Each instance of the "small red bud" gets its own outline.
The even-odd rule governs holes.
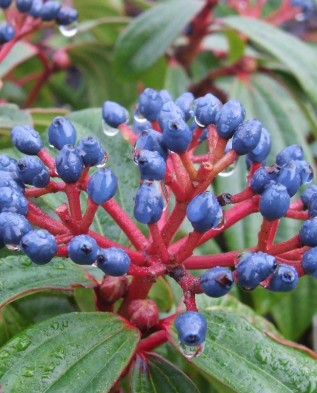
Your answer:
[[[142,331],[149,330],[157,324],[159,320],[159,310],[155,302],[151,300],[147,299],[143,300],[144,299],[139,299],[131,302],[128,309],[128,313],[130,317],[130,322]]]
[[[70,67],[71,63],[70,57],[64,49],[60,49],[56,51],[53,56],[53,61],[56,66],[60,69],[65,69],[69,67]]]
[[[125,276],[116,277],[110,276],[105,276],[104,280],[103,281],[98,289],[98,293],[101,299],[105,302],[109,304],[113,303],[117,300],[124,296],[127,290],[128,286],[128,278]]]

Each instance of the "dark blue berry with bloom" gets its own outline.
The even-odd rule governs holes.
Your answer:
[[[78,142],[77,148],[85,166],[88,167],[94,166],[100,164],[105,158],[105,151],[102,147],[100,141],[96,138],[92,136],[88,136],[83,138]]]
[[[166,169],[166,164],[164,159],[157,151],[141,150],[137,157],[137,161],[140,172],[141,179],[146,180],[162,180],[164,177]]]
[[[226,139],[230,139],[239,125],[242,124],[245,118],[245,110],[239,101],[235,100],[230,100],[224,104],[217,113],[215,118],[216,120],[217,131],[220,137]]]
[[[17,213],[22,215],[26,215],[28,211],[28,201],[21,192],[22,191],[15,190],[8,187],[3,187],[1,188],[0,189],[0,212],[10,212]]]
[[[297,286],[299,278],[298,279],[298,274],[295,268],[286,264],[280,264],[270,279],[268,285],[265,287],[269,290],[276,292],[285,292],[292,291]]]
[[[0,215],[0,243],[3,244],[14,247],[19,247],[20,242],[23,236],[27,233],[32,230],[32,226],[29,222],[24,216],[17,213],[9,212],[2,212]]]
[[[41,160],[36,157],[30,156],[21,158],[17,163],[18,169],[18,178],[26,184],[29,184],[40,188],[44,187],[48,184],[50,180],[50,176],[48,171]]]
[[[190,119],[191,115],[191,110],[193,105],[194,99],[194,98],[193,94],[189,92],[186,92],[181,95],[175,100],[175,103],[182,111],[184,113],[185,121],[187,121]]]
[[[8,156],[4,154],[0,154],[0,171],[3,172],[9,172],[13,178],[17,178],[17,160]]]
[[[175,320],[174,325],[177,331],[178,335],[179,342],[183,345],[190,346],[196,346],[202,344],[205,340],[207,328],[207,324],[206,320],[204,316],[198,312],[192,311],[188,311],[179,315]]]
[[[30,258],[32,262],[41,265],[48,263],[55,255],[57,251],[57,244],[55,239],[53,235],[46,230],[40,229],[38,230],[32,230],[22,237],[20,245],[21,245],[21,250]]]
[[[72,7],[62,6],[59,10],[56,17],[56,21],[58,25],[65,26],[69,25],[77,21],[78,17],[78,11]]]
[[[18,179],[13,177],[10,172],[8,172],[0,171],[0,189],[4,187],[8,187],[13,190],[23,193],[25,187],[24,186],[23,182],[22,182]]]
[[[106,249],[99,249],[97,257],[97,267],[102,270],[105,274],[118,277],[127,274],[130,266],[130,259],[126,252],[123,249],[115,247],[111,247]]]
[[[12,40],[15,36],[15,30],[13,26],[7,23],[1,23],[0,26],[0,45],[3,44],[4,44]]]
[[[24,13],[28,12],[31,8],[33,0],[15,0],[17,9],[21,12]]]
[[[150,122],[146,120],[144,121],[134,120],[132,127],[134,133],[136,134],[140,134],[144,131],[146,130],[150,130],[152,127],[151,123]]]
[[[270,152],[272,144],[272,140],[271,135],[264,127],[262,127],[260,140],[259,141],[257,145],[252,151],[247,154],[247,158],[249,158],[252,162],[256,162],[260,163],[265,161],[267,157]]]
[[[156,120],[159,113],[164,103],[162,96],[159,92],[155,90],[150,88],[146,88],[139,96],[137,107],[137,111],[144,117],[148,120],[152,121]]]
[[[301,266],[303,269],[305,274],[307,274],[311,275],[315,278],[317,278],[317,247],[314,247],[309,250],[305,252],[304,251],[303,257],[301,262]]]
[[[223,296],[229,292],[233,286],[235,281],[232,273],[230,269],[223,267],[215,267],[208,270],[200,277],[200,286],[204,293],[211,297],[217,298]]]
[[[88,181],[87,190],[88,195],[94,202],[98,204],[102,204],[113,197],[117,190],[118,180],[114,173],[113,173],[111,169],[105,168],[101,168],[92,175]]]
[[[11,138],[12,142],[18,150],[25,154],[32,155],[36,155],[43,147],[43,143],[41,138],[38,132],[31,127],[26,125],[20,125],[14,127],[11,131]]]
[[[136,142],[135,148],[136,152],[143,150],[156,151],[166,160],[167,159],[168,151],[162,140],[162,134],[154,130],[150,129],[151,130],[144,130],[138,138]]]
[[[0,8],[5,9],[7,8],[11,5],[12,1],[13,0],[0,0]]]
[[[193,112],[197,125],[204,128],[208,125],[215,123],[217,114],[220,110],[222,106],[222,104],[218,98],[208,92],[206,95],[195,100],[194,104],[194,108]]]
[[[177,120],[171,120],[168,125],[164,127],[162,141],[168,149],[174,152],[178,153],[182,153],[186,151],[189,146],[192,139],[192,133],[189,127],[186,122],[182,118]]]
[[[276,160],[276,164],[280,166],[286,165],[289,161],[294,160],[303,160],[304,154],[303,155],[303,150],[301,146],[296,144],[295,144],[288,146],[281,150],[281,152],[277,154]]]
[[[317,246],[317,217],[313,218],[305,221],[299,232],[299,236],[301,244],[304,245],[308,246],[313,247]]]
[[[261,196],[259,207],[260,212],[262,216],[269,220],[275,220],[283,217],[286,213],[290,205],[290,197],[287,190],[285,186],[281,184],[275,184],[273,183],[266,187],[264,191]]]
[[[209,191],[205,191],[192,199],[188,205],[187,210],[187,217],[196,231],[201,232],[205,232],[210,229],[218,226],[223,218],[223,214],[222,209],[216,197]]]
[[[172,122],[175,122],[180,121],[185,119],[185,116],[183,111],[172,101],[167,101],[169,102],[164,103],[158,115],[157,120],[160,126],[161,130],[164,130],[165,127],[169,127]]]
[[[134,212],[134,216],[136,220],[143,224],[152,224],[157,222],[160,218],[162,214],[164,205],[163,199],[161,194],[156,187],[154,183],[150,183],[144,182],[139,188],[136,195],[135,199]]]
[[[232,143],[232,147],[235,152],[240,155],[243,155],[248,153],[255,149],[260,140],[262,127],[261,123],[257,119],[252,119],[239,126],[236,130],[233,137]]]
[[[310,203],[316,198],[317,198],[317,185],[311,185],[311,186],[301,193],[300,197],[303,203],[305,208],[309,207]]]
[[[297,161],[290,161],[289,163],[284,165],[280,170],[279,174],[277,178],[277,182],[284,185],[285,186],[290,197],[294,196],[298,190],[301,185],[301,180],[296,162]]]
[[[59,116],[54,118],[51,124],[48,129],[48,140],[49,144],[55,147],[56,149],[61,150],[66,144],[74,145],[76,141],[77,134],[75,129],[73,125],[69,120],[64,117]]]
[[[272,182],[275,182],[279,173],[280,168],[275,165],[274,165],[270,167],[261,167],[255,171],[255,172],[252,177],[250,182],[250,186],[253,191],[258,194],[262,194],[267,186]]]
[[[58,1],[50,0],[43,4],[43,6],[41,10],[41,19],[44,21],[50,21],[54,20],[57,16],[61,7],[61,5]]]
[[[304,160],[295,160],[297,168],[300,177],[301,183],[301,185],[310,183],[313,180],[314,174],[313,170],[310,164]]]
[[[84,168],[84,164],[79,152],[74,146],[70,145],[65,145],[56,157],[55,162],[56,160],[56,170],[58,174],[62,179],[66,183],[72,183],[77,181],[80,177]]]
[[[43,0],[33,0],[31,8],[28,12],[28,14],[35,18],[37,18],[41,17],[41,14],[43,6]]]
[[[116,128],[121,124],[125,124],[128,120],[128,114],[126,109],[122,106],[115,102],[111,101],[105,101],[102,108],[102,116],[105,123],[114,128]]]
[[[72,261],[78,264],[84,265],[91,264],[96,260],[99,249],[96,240],[91,237],[87,235],[79,235],[72,238],[67,247],[69,256]]]

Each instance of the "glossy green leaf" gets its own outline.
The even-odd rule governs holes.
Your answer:
[[[317,102],[317,75],[316,71],[317,65],[317,57],[315,52],[310,46],[293,35],[274,27],[263,21],[252,18],[234,16],[223,19],[223,23],[239,31],[247,36],[250,40],[264,49],[280,61],[291,72],[301,85],[305,91],[316,104]]]
[[[237,33],[231,30],[228,30],[224,32],[228,41],[229,50],[228,59],[229,64],[232,64],[238,61],[244,54],[245,49],[246,45],[245,43]]]
[[[134,365],[130,373],[130,381],[131,393],[158,393],[162,392],[167,393],[199,393],[199,391],[192,380],[178,368],[157,354],[151,353],[144,356],[137,356],[135,360]]]
[[[149,293],[149,298],[153,299],[158,306],[160,310],[166,312],[170,310],[173,305],[173,296],[172,291],[166,280],[162,277],[159,277],[155,284],[152,287]]]
[[[10,256],[0,260],[0,308],[18,298],[23,297],[35,292],[51,289],[71,291],[76,286],[91,287],[95,284],[88,279],[83,269],[79,266],[66,259],[54,259],[49,264],[41,266],[33,264],[26,256]]]
[[[198,0],[173,0],[158,5],[143,13],[132,21],[120,37],[117,43],[115,64],[120,76],[127,79],[132,79],[141,74],[152,65],[164,54],[166,50],[187,25],[202,8],[205,2]]]
[[[31,115],[25,110],[21,110],[17,105],[13,104],[5,104],[0,106],[0,130],[1,132],[5,131],[9,131],[12,127],[16,125],[20,125],[25,124],[30,125],[34,124]]]
[[[164,88],[168,90],[172,96],[172,97],[176,99],[176,98],[187,90],[190,83],[189,77],[187,75],[184,69],[179,65],[175,65],[171,64],[167,69],[166,75],[165,77]]]
[[[15,67],[37,54],[38,50],[37,47],[31,44],[26,41],[18,41],[14,46],[10,52],[0,64],[0,79],[4,77],[8,73],[14,69]]]
[[[250,393],[277,392],[281,393],[300,392],[314,392],[317,388],[317,362],[305,352],[280,344],[255,327],[241,315],[223,310],[216,310],[210,309],[201,312],[206,318],[208,325],[204,350],[200,356],[190,359],[201,370],[217,379],[238,393]],[[177,338],[173,331],[173,342],[177,347]]]
[[[97,311],[95,301],[95,297],[94,290],[89,288],[78,287],[74,289],[74,298],[80,311],[86,312]]]
[[[18,335],[0,350],[0,384],[5,392],[26,393],[88,392],[101,393],[109,392],[111,388],[129,362],[135,350],[139,336],[137,331],[123,320],[109,313],[72,313],[55,317],[33,326]]]
[[[9,339],[17,333],[24,329],[30,322],[18,312],[15,308],[10,305],[8,305],[0,310],[0,347],[6,343]]]

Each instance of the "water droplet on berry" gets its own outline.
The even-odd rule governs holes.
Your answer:
[[[112,137],[118,134],[119,132],[118,128],[114,128],[109,125],[103,120],[102,121],[102,127],[104,134],[110,137]]]
[[[134,163],[134,164],[138,166],[139,165],[137,157],[138,156],[138,152],[135,146],[134,146],[132,150],[131,151],[131,157]]]
[[[221,220],[219,224],[213,229],[216,230],[223,230],[223,227],[224,229],[226,223],[226,219],[224,215],[223,215]]]
[[[61,25],[59,26],[59,30],[61,34],[65,37],[69,37],[68,38],[72,37],[76,35],[78,30],[78,25],[77,21],[76,21],[71,24],[63,26]]]
[[[197,119],[196,115],[194,118],[194,120],[197,126],[202,127],[200,128],[204,128],[207,126],[203,124]]]
[[[179,342],[179,347],[181,352],[185,357],[191,359],[189,358],[197,357],[202,353],[204,349],[205,343],[200,344],[196,346],[192,346],[184,345],[183,343]]]
[[[237,164],[238,160],[235,160],[235,161],[221,172],[219,174],[220,177],[228,177],[232,175],[234,173],[237,166]]]
[[[135,121],[140,123],[144,123],[148,120],[139,112],[138,107],[136,107],[134,113],[134,115],[133,116]]]
[[[96,168],[102,168],[106,167],[108,160],[108,155],[109,154],[105,153],[104,157],[100,163],[96,165]]]
[[[50,148],[54,150],[56,150],[55,146],[50,144],[48,145],[49,147]]]
[[[5,245],[8,250],[13,251],[20,251],[21,249],[20,245],[12,244],[7,244]]]

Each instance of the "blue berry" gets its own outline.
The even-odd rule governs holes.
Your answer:
[[[217,130],[219,136],[225,139],[230,139],[233,135],[238,126],[242,124],[245,118],[245,110],[239,101],[235,100],[230,100],[224,104],[220,109],[215,118],[216,122]]]
[[[43,4],[43,0],[33,0],[31,8],[28,12],[28,14],[35,18],[37,18],[41,17],[41,15]]]
[[[275,257],[265,253],[261,252],[256,252],[252,253],[247,253],[242,256],[238,264],[237,263],[236,271],[238,279],[238,283],[240,287],[246,290],[252,290],[256,288],[260,283],[271,275],[275,271],[277,267],[277,263]]]
[[[0,171],[3,172],[9,172],[11,176],[15,179],[17,178],[17,160],[8,156],[4,154],[0,154]]]
[[[313,247],[317,246],[317,217],[313,218],[305,221],[299,232],[299,236],[301,244],[304,245],[308,246]]]
[[[188,311],[181,314],[174,320],[174,325],[177,331],[178,335],[179,342],[183,345],[190,346],[196,346],[203,343],[205,340],[207,328],[207,324],[206,320],[204,316],[198,312],[192,311]]]
[[[102,108],[102,116],[105,123],[114,128],[116,128],[121,124],[125,124],[128,120],[128,114],[126,109],[122,106],[115,102],[111,101],[105,101]]]
[[[115,247],[111,247],[103,250],[103,248],[98,251],[97,260],[97,267],[102,270],[105,274],[116,277],[121,276],[127,274],[130,266],[130,259],[126,252],[122,249]]]
[[[104,160],[105,156],[105,152],[101,145],[99,140],[96,138],[92,136],[88,136],[83,138],[78,142],[77,148],[85,166],[88,167],[94,166],[99,164]]]
[[[72,238],[67,247],[69,256],[72,261],[78,264],[85,265],[93,263],[96,260],[98,252],[98,246],[96,240],[91,237],[87,235],[79,235]]]
[[[191,223],[194,229],[199,232],[205,232],[210,229],[218,226],[223,218],[223,214],[222,209],[216,197],[209,191],[205,191],[192,199],[188,205],[186,214],[188,219]]]
[[[171,95],[168,91],[169,90],[163,89],[159,91],[159,93],[163,103],[165,103],[169,101],[172,101],[173,99]]]
[[[272,142],[271,135],[266,129],[262,127],[260,140],[259,141],[257,145],[252,151],[247,154],[247,157],[251,159],[252,162],[264,162],[268,155],[271,149]]]
[[[281,150],[281,152],[277,155],[276,160],[276,164],[280,166],[282,166],[288,163],[289,161],[294,160],[303,160],[303,150],[301,146],[296,144],[295,144],[288,146]]]
[[[200,277],[200,285],[202,289],[205,294],[211,297],[217,298],[223,296],[228,293],[233,286],[235,281],[232,273],[230,269],[222,267],[215,267],[208,270]]]
[[[137,109],[139,113],[147,119],[147,120],[152,121],[156,120],[157,117],[159,113],[164,102],[162,97],[160,93],[159,92],[155,90],[150,88],[146,88],[140,95],[138,101]]]
[[[309,204],[308,209],[308,214],[309,218],[317,217],[317,199],[313,199]]]
[[[84,168],[84,164],[79,152],[74,146],[70,145],[65,145],[56,157],[55,162],[56,160],[56,169],[58,174],[65,183],[72,183],[77,181],[80,177]]]
[[[171,122],[176,122],[180,120],[184,120],[185,118],[183,111],[172,101],[167,101],[169,102],[164,103],[158,115],[157,120],[162,131],[164,128],[169,126]]]
[[[30,156],[21,158],[17,163],[18,169],[18,178],[26,184],[29,184],[39,188],[45,187],[49,182],[50,176],[48,171],[41,160],[36,157]]]
[[[67,26],[77,21],[78,17],[78,11],[72,7],[62,6],[59,10],[56,17],[56,21],[58,25]]]
[[[275,165],[274,165],[270,167],[261,167],[255,171],[250,182],[250,186],[253,191],[258,194],[262,194],[267,186],[272,182],[276,181],[280,168]]]
[[[25,13],[29,11],[32,5],[33,0],[16,0],[16,6],[19,11],[23,13]]]
[[[28,211],[28,201],[20,191],[15,190],[8,187],[4,187],[0,188],[0,212],[10,212],[17,213],[22,215],[26,215]]]
[[[194,105],[194,110],[193,112],[197,125],[204,128],[208,125],[215,123],[217,114],[220,110],[222,106],[222,104],[217,97],[209,93],[206,94],[206,95],[195,100]]]
[[[141,150],[137,156],[137,161],[140,172],[141,179],[146,180],[162,180],[164,177],[166,169],[166,164],[164,158],[156,151],[153,152],[148,150]]]
[[[314,174],[313,170],[309,163],[303,160],[295,160],[296,164],[301,181],[301,184],[307,184],[311,182],[313,180]]]
[[[167,158],[168,152],[166,147],[163,143],[162,138],[162,134],[154,130],[150,129],[148,130],[144,130],[138,138],[136,142],[135,148],[136,152],[143,150],[156,151],[166,160]]]
[[[300,197],[303,203],[305,208],[307,208],[313,200],[317,198],[317,185],[312,185],[309,187],[304,191],[302,193]]]
[[[0,243],[7,245],[10,245],[15,247],[19,245],[22,238],[25,234],[32,230],[32,226],[29,222],[24,216],[17,213],[9,212],[2,212],[0,215]]]
[[[161,194],[157,189],[154,183],[143,183],[139,188],[136,195],[135,199],[134,212],[134,216],[139,223],[148,224],[152,224],[157,222],[160,218],[162,214],[164,205],[163,200]]]
[[[43,143],[40,136],[38,132],[31,127],[27,125],[22,125],[20,126],[15,126],[11,131],[11,138],[12,142],[18,150],[25,154],[32,155],[36,155],[43,147]]]
[[[15,36],[15,30],[13,26],[7,23],[1,23],[0,26],[0,45],[4,44],[12,40]]]
[[[4,187],[8,187],[16,191],[23,193],[25,187],[24,186],[23,182],[22,182],[18,179],[13,177],[10,172],[5,172],[0,170],[0,189]]]
[[[290,161],[289,163],[284,165],[280,170],[279,174],[277,178],[277,182],[284,185],[285,186],[290,197],[294,196],[298,190],[301,185],[301,180],[296,162],[297,161]]]
[[[237,154],[242,155],[246,154],[250,152],[255,149],[258,144],[260,140],[261,136],[262,125],[259,121],[255,119],[251,119],[239,126],[236,130],[233,137],[232,144],[233,149]]]
[[[13,0],[0,0],[0,8],[5,9],[7,8],[11,5],[12,1]]]
[[[298,279],[298,274],[295,268],[286,264],[280,264],[270,279],[268,284],[267,289],[276,292],[287,292],[293,290],[297,286],[299,278]]]
[[[143,131],[151,129],[152,126],[150,122],[146,120],[144,121],[134,120],[132,127],[134,133],[137,134],[141,134]]]
[[[43,5],[41,12],[41,19],[44,21],[50,21],[54,20],[57,16],[61,7],[61,5],[58,1],[50,0],[46,2]]]
[[[32,230],[22,237],[20,244],[21,246],[21,250],[30,258],[32,262],[41,265],[48,263],[55,255],[57,251],[57,244],[55,239],[53,235],[46,230],[40,229],[38,230]]]
[[[168,125],[164,127],[163,132],[162,142],[165,144],[168,149],[174,152],[178,153],[182,153],[186,151],[190,144],[192,139],[192,133],[186,122],[182,118],[177,120],[171,120]]]
[[[105,168],[101,168],[93,174],[90,178],[88,182],[87,188],[87,192],[89,196],[95,203],[99,204],[103,204],[114,196],[117,190],[118,179],[114,174],[111,169]]]
[[[175,100],[175,104],[181,109],[184,114],[185,118],[185,121],[188,121],[190,119],[191,115],[191,109],[194,101],[194,97],[192,93],[188,92],[186,92],[181,95]]]
[[[63,146],[69,144],[74,145],[76,141],[76,131],[72,123],[67,119],[63,117],[59,116],[54,118],[51,124],[48,129],[48,140],[49,144],[55,147],[56,149],[61,150]]]
[[[259,205],[259,209],[262,216],[269,220],[275,220],[283,217],[286,213],[290,205],[290,197],[285,186],[281,184],[275,184],[273,183],[266,187],[266,188],[262,194]]]
[[[307,274],[311,275],[315,278],[317,278],[317,247],[314,247],[304,253],[303,256],[301,263],[301,267],[303,268],[305,274]]]

